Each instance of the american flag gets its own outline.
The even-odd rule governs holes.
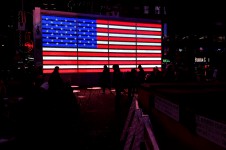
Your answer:
[[[145,71],[152,71],[155,66],[161,69],[161,58],[162,54],[161,50],[162,36],[162,28],[160,23],[147,23],[127,21],[122,21],[97,19],[65,17],[59,16],[42,15],[42,38],[43,68],[43,73],[50,73],[55,66],[59,66],[62,73],[89,72],[102,72],[104,64],[112,68],[113,64],[119,64],[121,71],[129,71],[133,68],[137,68],[140,63]]]

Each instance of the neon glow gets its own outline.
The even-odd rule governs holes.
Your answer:
[[[146,23],[127,21],[115,21],[111,20],[63,17],[58,16],[42,15],[42,37],[43,73],[51,73],[55,66],[60,66],[60,73],[73,73],[80,72],[84,73],[95,72],[102,72],[103,68],[103,65],[107,65],[112,69],[112,64],[119,64],[121,71],[129,71],[133,68],[137,68],[138,64],[142,64],[145,71],[151,71],[157,66],[161,71],[162,51],[162,25],[159,23]]]

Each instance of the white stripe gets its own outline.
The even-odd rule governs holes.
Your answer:
[[[103,65],[78,65],[78,68],[95,68],[93,69],[98,68],[103,68]]]
[[[90,49],[78,48],[78,52],[108,52],[108,49]]]
[[[112,37],[131,37],[135,38],[137,36],[133,34],[115,34],[109,33],[109,36]]]
[[[159,67],[160,69],[161,65],[142,65],[143,68],[150,68]],[[137,67],[138,69],[138,64]]]
[[[110,34],[106,33],[99,33],[98,31],[97,35],[100,36],[104,36],[117,37],[131,37],[136,38],[136,35],[132,34],[120,34],[108,33]]]
[[[109,25],[109,28],[112,29],[121,29],[134,30],[136,29],[136,27],[130,26],[123,26],[113,25]]]
[[[137,53],[161,53],[161,50],[137,50]]]
[[[136,50],[125,50],[113,49],[109,49],[109,52],[124,53],[136,53]]]
[[[161,46],[161,43],[147,43],[141,42],[137,42],[137,45],[144,45],[157,46]]]
[[[105,33],[97,32],[97,36],[108,36],[108,33]]]
[[[142,27],[137,27],[137,30],[141,30],[152,31],[161,31],[161,28],[156,28]]]
[[[77,48],[62,48],[48,47],[43,47],[43,51],[77,51]]]
[[[109,60],[136,60],[136,58],[134,57],[109,57]]]
[[[137,57],[137,60],[161,60],[161,58],[155,57],[149,57],[151,58],[145,57]]]
[[[108,57],[78,57],[78,60],[108,60]],[[102,65],[102,67],[103,67],[103,66]]]
[[[43,60],[77,60],[77,57],[61,57],[47,56],[43,56]]]
[[[143,27],[129,26],[123,26],[115,25],[111,25],[107,26],[109,25],[97,24],[97,28],[103,28],[118,29],[123,29],[132,30],[136,30],[151,31],[160,31],[163,29],[159,28],[155,28],[147,27]]]
[[[52,69],[56,67],[54,66],[59,66],[60,69],[73,69],[77,68],[77,65],[59,65],[55,64],[57,65],[43,65],[43,69]]]
[[[95,25],[98,27],[96,28],[108,28],[108,25],[99,24]]]
[[[119,45],[136,45],[136,42],[116,42],[108,41],[110,42],[106,41],[97,41],[97,44],[106,44]]]
[[[161,38],[161,36],[151,35],[137,35],[137,38]]]

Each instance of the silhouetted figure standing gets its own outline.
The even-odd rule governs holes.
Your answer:
[[[111,82],[110,71],[108,67],[106,66],[108,65],[104,65],[104,68],[100,78],[101,85],[103,94],[105,94],[106,87],[107,88],[110,90],[111,90]]]
[[[129,100],[131,100],[135,93],[137,89],[138,80],[137,77],[137,72],[135,68],[133,68],[132,67],[131,72],[128,73],[127,80],[128,92],[128,96]]]
[[[112,84],[113,82],[113,87],[115,88],[116,96],[116,104],[115,102],[116,107],[119,106],[120,102],[122,87],[122,72],[121,72],[118,64],[114,64],[113,67],[114,72],[113,73],[113,80]]]
[[[57,65],[54,69],[54,70],[50,76],[48,82],[49,87],[49,91],[61,91],[64,87],[64,83],[63,79],[62,79],[60,74],[59,72],[59,68]]]
[[[142,66],[140,65],[138,65],[138,70],[139,68],[138,75],[138,86],[142,85],[141,84],[145,82],[145,77],[146,75],[144,70]]]

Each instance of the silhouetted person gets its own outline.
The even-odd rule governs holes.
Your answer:
[[[122,72],[121,72],[118,64],[114,64],[113,67],[113,71],[114,69],[113,74],[113,79],[112,83],[114,88],[115,88],[116,96],[116,101],[115,105],[117,109],[120,103],[121,94],[122,88]]]
[[[169,63],[171,64],[168,64],[165,71],[163,75],[163,77],[166,82],[171,82],[175,81],[175,69],[173,63]]]
[[[158,68],[159,67],[155,67],[154,69],[153,67],[153,71],[151,73],[152,82],[157,82],[161,81],[161,74]]]
[[[131,99],[134,95],[137,89],[136,90],[138,82],[137,76],[137,72],[135,68],[133,68],[132,67],[131,72],[128,73],[127,80],[128,93],[128,97],[130,101]]]
[[[138,86],[142,85],[141,84],[145,82],[145,77],[146,75],[144,70],[142,66],[140,65],[138,65],[138,70],[139,68],[138,75]]]
[[[106,66],[108,65],[104,65],[104,68],[100,78],[100,81],[102,89],[103,94],[104,94],[106,89],[107,87],[110,91],[111,89],[111,82],[110,71],[108,67]]]
[[[57,65],[54,69],[54,70],[51,74],[48,81],[49,89],[51,91],[61,91],[64,87],[64,83],[63,79],[62,79],[60,74],[59,72],[59,68]]]

